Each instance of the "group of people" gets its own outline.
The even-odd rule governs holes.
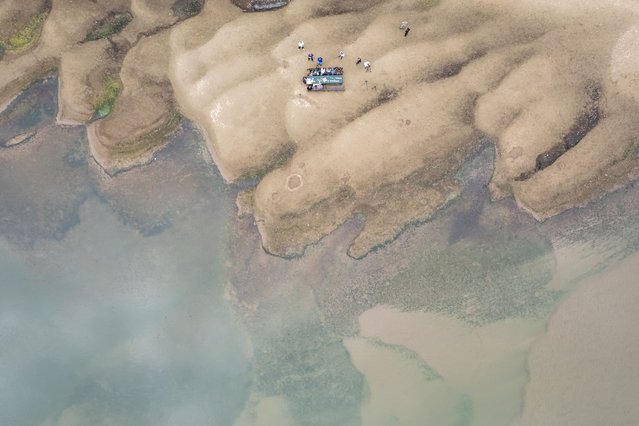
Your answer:
[[[363,65],[366,72],[371,72],[371,65],[370,61],[364,61]],[[315,61],[314,53],[308,53],[307,57],[307,61]],[[298,41],[298,49],[303,50],[305,46],[303,41]],[[338,54],[338,59],[343,60],[345,56],[344,51],[340,51]],[[321,66],[323,63],[323,58],[318,56],[318,66]],[[362,60],[359,56],[356,61],[356,65],[362,64]],[[328,69],[320,68],[323,70],[327,70],[327,75],[331,75],[329,70],[334,70],[334,68],[326,68]],[[321,74],[324,75],[324,73]]]
[[[409,25],[407,21],[402,21],[399,28],[404,31],[404,37],[406,37],[410,31]],[[371,64],[368,60],[363,62],[363,66],[366,72],[371,72]],[[307,61],[314,61],[314,54],[310,52],[307,56]],[[340,51],[337,57],[341,60],[344,60],[345,55],[344,51]],[[303,41],[298,41],[298,49],[303,50],[305,46]],[[321,66],[323,63],[323,58],[318,56],[318,66]],[[359,57],[357,57],[355,64],[358,65],[362,63],[362,59]],[[334,68],[321,68],[321,70],[335,70]],[[321,75],[325,75],[323,71]]]

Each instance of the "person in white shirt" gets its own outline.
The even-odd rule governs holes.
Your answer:
[[[343,51],[340,51],[338,56],[341,61],[343,59],[345,55]]]
[[[303,41],[299,41],[298,44],[298,49],[304,49],[304,43]]]
[[[363,63],[366,72],[370,72],[371,70],[371,63],[369,61],[365,61],[364,64]]]

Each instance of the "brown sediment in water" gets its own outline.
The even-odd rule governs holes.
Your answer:
[[[472,401],[472,419],[477,424],[510,424],[517,417],[524,398],[521,390],[526,383],[527,377],[525,372],[526,356],[533,341],[543,330],[543,322],[538,320],[507,319],[476,327],[445,315],[423,312],[405,312],[386,306],[379,306],[363,313],[359,318],[360,337],[345,342],[355,364],[373,385],[373,393],[377,394],[370,407],[381,414],[393,413],[401,403],[392,397],[393,374],[386,374],[384,359],[379,359],[373,346],[368,348],[355,344],[363,338],[371,342],[382,342],[397,354],[407,350],[411,351],[438,375],[439,381],[427,381],[422,378],[422,386],[440,382],[438,391],[433,396],[453,404],[448,398],[464,395]],[[447,420],[442,424],[450,424],[455,415],[459,416],[460,409],[458,401],[456,407],[441,417]],[[408,393],[409,397],[414,396],[417,409],[427,402],[418,400],[427,390],[418,393]],[[395,369],[406,368],[406,362],[398,358]],[[510,379],[502,381],[502,386],[492,386],[504,376]],[[435,404],[423,418],[439,407]],[[419,412],[414,408],[410,411],[405,414]],[[361,367],[365,363],[369,364],[368,368]],[[414,380],[420,378],[413,373]],[[408,378],[404,378],[405,382],[411,383]]]
[[[639,371],[636,367],[636,360],[639,355],[639,333],[634,325],[639,321],[639,311],[636,306],[639,289],[636,278],[639,271],[639,253],[635,253],[624,260],[585,280],[578,289],[562,302],[550,320],[545,333],[533,344],[528,361],[529,380],[525,392],[526,397],[520,420],[514,423],[519,426],[545,424],[632,424],[639,415],[639,409],[633,397],[639,378]]]
[[[497,153],[491,191],[494,198],[513,196],[519,205],[540,220],[582,204],[638,176],[635,150],[639,134],[639,88],[633,46],[639,35],[634,29],[639,13],[632,2],[510,2],[498,0],[452,2],[412,0],[319,2],[299,0],[268,14],[244,14],[228,0],[207,1],[197,16],[175,12],[175,2],[100,2],[85,14],[73,14],[67,4],[56,3],[44,25],[41,43],[30,53],[0,63],[0,86],[7,99],[44,64],[60,65],[60,122],[90,122],[91,107],[104,79],[115,74],[123,86],[108,117],[91,125],[90,142],[96,160],[110,173],[145,162],[163,143],[161,130],[178,111],[199,124],[213,158],[227,182],[256,178],[259,184],[242,202],[242,214],[253,213],[266,251],[283,256],[297,255],[355,214],[363,213],[368,221],[348,252],[358,259],[377,246],[393,239],[407,224],[427,220],[458,194],[453,175],[488,135],[496,143]],[[309,51],[345,68],[346,91],[338,93],[308,93],[300,81]],[[115,10],[131,13],[133,20],[118,34],[78,46],[92,26]],[[373,63],[373,72],[367,74],[354,60],[358,56]],[[406,38],[397,26],[407,18],[412,30]],[[304,40],[307,49],[297,50],[297,41]],[[341,62],[336,55],[342,49],[347,57]]]

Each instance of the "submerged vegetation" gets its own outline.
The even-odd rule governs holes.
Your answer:
[[[128,12],[112,12],[106,17],[96,22],[86,35],[84,41],[92,41],[109,37],[120,32],[132,21],[133,17],[131,13],[127,11]]]
[[[37,41],[39,37],[48,12],[44,12],[34,16],[28,24],[5,39],[0,40],[0,59],[7,53],[16,54],[24,51],[32,47]]]
[[[104,82],[102,90],[96,97],[95,106],[95,113],[98,118],[103,118],[109,115],[113,110],[115,101],[121,91],[122,87],[120,81],[112,77],[107,77]]]

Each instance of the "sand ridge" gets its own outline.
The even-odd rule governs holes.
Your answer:
[[[453,175],[488,136],[498,147],[491,190],[494,199],[512,195],[520,206],[540,221],[624,184],[639,174],[635,152],[638,142],[639,84],[636,73],[638,7],[625,0],[511,3],[505,0],[392,0],[294,1],[284,8],[266,13],[244,13],[228,0],[209,0],[193,18],[176,8],[184,2],[139,0],[97,1],[55,1],[46,18],[37,45],[0,62],[0,104],[4,104],[32,80],[54,68],[60,69],[60,123],[88,123],[92,156],[110,174],[150,161],[184,114],[201,128],[213,158],[227,182],[258,179],[254,193],[243,197],[243,212],[253,212],[267,252],[292,257],[357,213],[367,216],[367,224],[348,252],[356,259],[395,237],[409,223],[423,221],[456,197],[458,190]],[[339,93],[308,93],[299,80],[310,64],[305,55],[311,52],[345,68],[346,91]],[[132,21],[107,39],[84,41],[92,26],[115,13],[130,13]],[[108,117],[93,122],[96,100],[108,80],[119,82],[122,88]],[[9,13],[20,5],[12,0],[0,9],[0,19],[25,23],[30,18]],[[373,63],[370,74],[354,63],[358,56]],[[412,32],[405,37],[398,24],[408,18]],[[303,183],[290,190],[293,174]],[[297,49],[298,40],[305,40],[306,50]],[[343,61],[336,57],[342,49],[347,54]]]
[[[171,80],[183,111],[202,126],[213,155],[225,178],[230,182],[256,176],[261,179],[243,212],[252,210],[267,252],[285,256],[296,255],[357,212],[367,215],[367,224],[348,252],[354,257],[364,256],[370,249],[395,237],[407,223],[425,220],[456,196],[456,184],[450,178],[486,135],[495,140],[498,150],[491,190],[495,199],[512,194],[520,205],[540,220],[586,201],[633,178],[637,172],[633,151],[639,130],[633,117],[639,106],[625,94],[632,90],[610,78],[610,54],[622,34],[636,19],[636,9],[629,2],[562,4],[527,2],[515,5],[501,0],[477,2],[417,1],[360,2],[356,13],[346,8],[338,13],[317,6],[317,2],[298,0],[281,10],[263,15],[243,15],[221,27],[210,39],[189,52],[174,45]],[[310,63],[305,58],[309,51],[345,68],[345,93],[308,93],[299,80]],[[587,130],[576,129],[585,113],[597,109],[599,122]],[[373,72],[367,74],[354,61],[358,56],[373,63]],[[410,16],[411,33],[405,38],[397,25]],[[296,174],[304,184],[291,192],[288,179]],[[558,150],[568,137],[577,142]],[[305,40],[305,50],[297,50],[298,40]],[[341,49],[347,54],[342,62],[336,56]]]

